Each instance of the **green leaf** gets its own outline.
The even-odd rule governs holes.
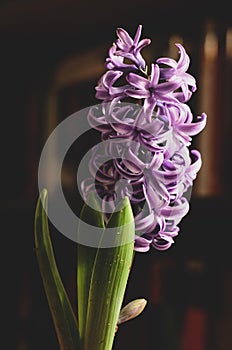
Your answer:
[[[60,347],[61,350],[80,350],[80,342],[77,321],[70,302],[58,271],[55,259],[49,231],[48,220],[46,213],[47,209],[47,190],[43,189],[40,194],[36,207],[34,231],[35,237],[35,248],[38,264],[49,306],[55,327]]]
[[[94,263],[97,251],[97,248],[78,243],[77,252],[77,293],[78,315],[78,319],[80,336],[81,340],[83,339],[85,330],[87,313],[90,284],[92,273]],[[80,216],[81,221],[79,222],[78,231],[78,242],[82,242],[83,236],[87,234],[86,230],[89,228],[85,226],[85,223],[89,224],[90,233],[95,234],[94,228],[104,228],[104,221],[99,204],[93,192],[91,192],[87,200],[82,209]],[[102,230],[97,230],[96,230],[98,234]],[[93,228],[92,230],[91,225]]]
[[[134,234],[135,230],[133,213],[130,204],[129,199],[126,197],[121,204],[120,208],[116,208],[115,212],[112,215],[105,230],[101,245],[98,249],[94,265],[89,294],[87,320],[83,350],[111,350],[112,348],[119,315],[124,296],[133,258],[134,242]],[[109,248],[103,248],[105,239],[107,240],[109,234],[112,235],[113,230],[113,245]]]

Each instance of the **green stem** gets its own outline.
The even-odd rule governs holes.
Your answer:
[[[77,250],[77,293],[78,315],[80,337],[82,343],[84,337],[86,322],[88,303],[90,284],[92,273],[94,263],[97,251],[97,248],[84,245],[78,243]],[[103,216],[101,212],[100,207],[93,193],[90,193],[90,195],[83,207],[80,216],[81,220],[78,227],[78,241],[81,242],[86,229],[83,222],[87,223],[93,227],[100,228],[104,229],[104,221]],[[90,208],[89,203],[91,206]]]

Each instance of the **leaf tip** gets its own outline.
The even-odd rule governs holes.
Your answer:
[[[40,198],[42,203],[44,204],[46,201],[48,196],[48,192],[46,188],[43,188],[40,193]]]

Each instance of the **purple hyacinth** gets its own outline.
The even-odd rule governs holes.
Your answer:
[[[109,55],[106,61],[106,67],[111,70],[113,69],[120,70],[146,70],[146,65],[145,61],[140,52],[144,47],[150,44],[151,40],[149,39],[144,39],[139,42],[141,34],[142,28],[143,26],[139,25],[136,32],[134,40],[123,28],[118,28],[117,31],[118,38],[109,51]],[[125,62],[125,57],[128,62]]]
[[[106,221],[115,206],[123,197],[129,196],[134,214],[136,231],[135,242],[135,250],[142,252],[148,251],[151,245],[160,250],[168,249],[172,244],[179,231],[178,225],[189,209],[188,192],[191,188],[201,166],[201,156],[198,150],[190,150],[192,137],[202,131],[206,124],[206,113],[194,118],[191,109],[186,103],[196,90],[196,82],[194,77],[187,73],[190,61],[189,57],[181,44],[176,44],[180,54],[180,58],[178,62],[170,58],[159,58],[149,68],[140,50],[150,43],[150,39],[140,40],[142,28],[141,24],[137,29],[134,39],[122,28],[117,30],[118,39],[109,50],[109,55],[106,61],[107,71],[99,80],[96,90],[96,96],[104,103],[92,107],[88,116],[89,124],[101,133],[102,143],[94,147],[89,165],[90,177],[83,181],[82,186],[84,198],[92,191],[96,191],[101,199]]]

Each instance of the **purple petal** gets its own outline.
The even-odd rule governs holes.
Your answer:
[[[142,49],[146,46],[148,46],[151,42],[151,40],[149,39],[144,39],[140,41],[136,49],[135,48],[135,53],[136,53]]]
[[[135,227],[137,231],[143,231],[146,227],[151,225],[154,221],[154,213],[152,212],[145,216],[146,217],[141,216],[143,215],[142,211],[140,214],[135,217]]]
[[[178,203],[174,206],[169,206],[163,209],[162,210],[162,215],[164,215],[164,217],[170,220],[174,220],[178,221],[188,213],[189,209],[189,205],[186,199],[182,197],[181,201],[177,202]]]
[[[134,73],[129,73],[127,77],[127,81],[130,82],[128,83],[135,87],[142,90],[145,89],[143,90],[149,89],[149,85],[150,85],[149,81],[145,78],[138,75]]]
[[[117,40],[117,44],[120,45],[120,41],[123,43],[125,43],[128,47],[132,46],[133,42],[132,38],[130,36],[127,31],[121,28],[118,28],[116,31],[117,34],[120,40],[118,42]]]
[[[168,58],[162,57],[164,58],[160,58],[155,61],[159,64],[164,64],[172,67],[175,68],[177,67],[177,63],[174,59],[170,58]]]
[[[149,251],[151,242],[152,242],[152,239],[146,239],[140,236],[137,236],[136,234],[135,239],[135,243],[134,250],[138,252],[145,252]]]
[[[206,125],[207,115],[204,113],[202,113],[202,115],[197,117],[198,121],[193,123],[187,123],[179,124],[178,127],[182,132],[188,135],[192,136],[196,135],[204,129]]]
[[[141,35],[142,29],[142,25],[139,25],[136,32],[133,44],[135,47],[137,46]]]
[[[189,167],[187,171],[189,174],[193,174],[194,179],[196,176],[196,172],[197,174],[200,169],[202,164],[201,156],[200,152],[196,150],[192,150],[191,153],[194,158],[194,160],[193,162]]]
[[[106,72],[102,78],[102,84],[103,82],[104,86],[109,87],[113,85],[119,78],[120,77],[121,77],[123,73],[120,71],[109,71],[107,72]]]
[[[160,238],[158,239],[159,238],[154,238],[152,242],[152,246],[158,250],[162,251],[167,250],[171,246],[173,242],[167,242],[167,241]]]
[[[179,80],[178,82],[167,82],[161,83],[157,86],[156,91],[157,92],[161,93],[163,95],[167,94],[174,91],[178,88],[179,88],[180,84]]]
[[[151,67],[151,81],[150,85],[153,87],[157,87],[156,86],[158,83],[160,74],[160,70],[158,65],[156,64],[152,64]]]
[[[189,57],[186,53],[185,49],[184,48],[181,44],[177,43],[175,45],[179,48],[180,56],[178,63],[178,69],[182,71],[180,72],[186,72],[189,66],[190,61]]]

